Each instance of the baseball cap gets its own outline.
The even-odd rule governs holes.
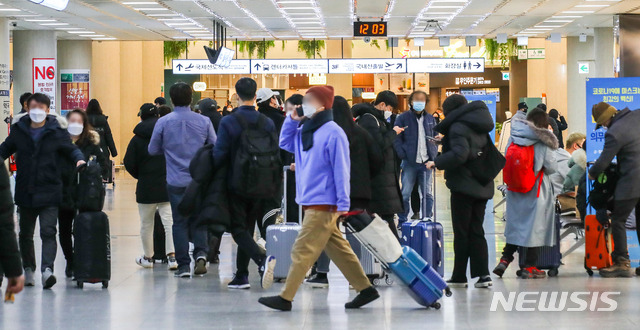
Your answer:
[[[201,112],[210,111],[216,111],[217,109],[217,101],[214,100],[210,98],[203,98],[198,104],[198,108]]]
[[[271,90],[272,89],[266,88],[260,88],[256,93],[256,101],[257,103],[261,103],[271,98],[275,95],[278,95],[278,93]]]

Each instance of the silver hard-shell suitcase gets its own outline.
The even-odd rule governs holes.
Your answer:
[[[300,230],[301,224],[294,222],[288,222],[286,207],[287,197],[286,193],[287,181],[287,173],[290,169],[290,166],[284,166],[284,182],[283,205],[281,209],[285,223],[271,225],[267,227],[266,234],[266,245],[267,255],[271,255],[275,257],[277,261],[274,271],[274,279],[279,280],[285,279],[287,275],[292,262],[291,259],[291,250]],[[302,209],[300,206],[298,219],[302,219]]]
[[[382,264],[369,250],[362,246],[360,242],[353,234],[346,230],[346,238],[354,252],[356,254],[365,273],[373,285],[379,285],[381,279],[384,279],[387,284],[392,285],[393,281],[384,270]]]

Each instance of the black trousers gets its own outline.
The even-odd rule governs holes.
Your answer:
[[[451,201],[452,223],[454,234],[454,268],[451,280],[455,282],[466,282],[467,263],[470,262],[471,278],[489,275],[488,262],[488,248],[483,227],[484,217],[487,199],[478,199],[461,193],[451,192]]]
[[[420,190],[419,185],[419,180],[416,180],[411,196],[410,203],[413,214],[420,214],[421,208]]]
[[[73,209],[66,209],[60,208],[58,212],[59,236],[60,245],[65,258],[68,264],[73,264],[73,220],[77,212]]]
[[[237,275],[249,275],[248,267],[251,259],[260,265],[265,256],[253,238],[255,227],[259,217],[261,222],[261,213],[262,205],[261,200],[249,199],[230,192],[229,200],[230,214],[232,221],[244,221],[243,226],[238,226],[231,230],[232,237],[238,246],[236,259]]]
[[[615,200],[614,205],[614,210],[611,216],[612,219],[611,223],[612,235],[614,245],[614,249],[611,254],[612,258],[622,257],[629,259],[627,243],[627,236],[625,224],[634,208],[636,213],[636,220],[640,218],[640,199],[631,199],[627,200]],[[640,227],[636,226],[639,239],[640,237]]]
[[[394,219],[395,214],[389,214],[385,215],[379,215],[381,218],[387,222],[389,227],[392,232],[398,239],[400,241],[399,235],[398,232]]]
[[[525,262],[524,261],[525,268],[531,267],[535,267],[537,265],[537,261],[539,252],[539,247],[529,247],[525,249],[526,253]],[[512,244],[507,243],[503,250],[502,258],[511,262],[514,260],[514,255],[517,251],[520,246]]]

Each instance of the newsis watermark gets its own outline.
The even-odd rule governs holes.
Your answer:
[[[582,312],[586,311],[609,312],[615,311],[618,306],[618,302],[614,298],[622,293],[620,292],[569,292],[565,291],[537,292],[530,291],[524,292],[510,292],[506,293],[495,291],[493,295],[490,311],[494,312],[498,311],[539,312]]]

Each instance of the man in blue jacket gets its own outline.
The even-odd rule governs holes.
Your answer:
[[[0,146],[0,157],[4,160],[16,153],[17,170],[15,202],[20,209],[19,234],[19,242],[22,261],[25,271],[25,286],[35,286],[34,274],[36,263],[33,238],[37,218],[39,219],[42,244],[42,255],[41,266],[43,287],[48,290],[57,282],[53,273],[57,247],[56,234],[57,230],[58,208],[62,201],[62,183],[58,157],[62,156],[67,157],[78,166],[85,163],[83,154],[71,141],[69,134],[59,123],[60,117],[49,115],[50,99],[45,94],[35,93],[27,99],[28,114],[18,118],[6,140]]]
[[[395,122],[395,126],[403,129],[394,142],[395,149],[402,162],[402,170],[401,177],[404,212],[398,215],[400,224],[407,221],[410,205],[411,194],[417,179],[425,201],[422,217],[432,217],[433,199],[429,185],[431,173],[430,169],[434,168],[434,161],[437,154],[437,146],[427,138],[434,136],[435,119],[426,112],[425,108],[429,101],[428,95],[422,91],[414,91],[409,97],[410,110],[398,116]]]
[[[164,155],[166,159],[166,176],[167,186],[173,217],[173,237],[175,248],[175,255],[178,266],[175,276],[185,278],[191,277],[189,249],[189,241],[193,242],[194,246],[193,256],[196,261],[194,275],[204,275],[207,271],[206,265],[208,250],[208,246],[206,226],[196,225],[178,212],[178,206],[184,195],[187,187],[192,180],[189,170],[191,160],[199,149],[206,144],[216,144],[216,134],[210,120],[206,117],[191,111],[192,91],[188,84],[181,82],[173,85],[169,91],[174,111],[158,120],[154,128],[148,148],[149,155]]]
[[[296,201],[305,211],[303,224],[291,252],[292,262],[285,285],[280,295],[260,298],[259,302],[267,307],[283,311],[291,311],[293,299],[306,274],[323,250],[338,267],[359,294],[350,302],[344,308],[359,308],[380,297],[377,291],[370,283],[357,257],[337,226],[338,217],[350,209],[350,167],[349,142],[344,132],[333,120],[332,108],[334,97],[334,92],[332,86],[317,86],[309,89],[305,95],[302,107],[304,115],[301,119],[295,110],[284,122],[280,137],[280,147],[295,154],[297,192]]]

